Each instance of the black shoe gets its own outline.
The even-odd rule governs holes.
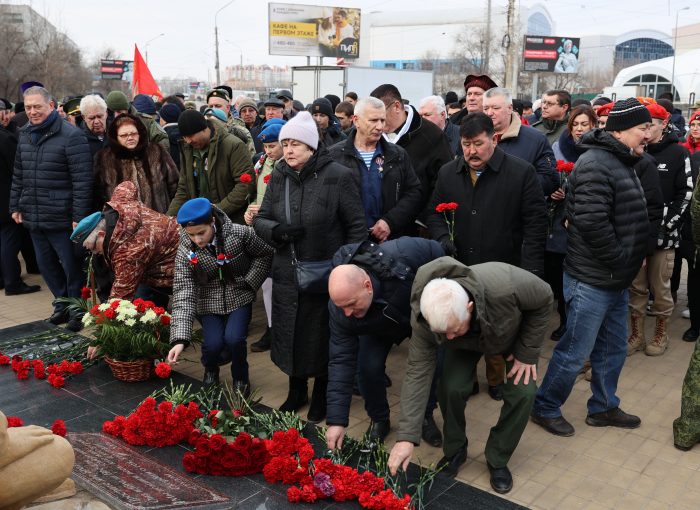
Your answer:
[[[559,327],[552,332],[550,338],[551,340],[556,341],[560,340],[566,331],[566,324],[562,323]]]
[[[248,399],[250,397],[251,391],[249,382],[245,381],[233,381],[233,391],[242,395],[244,399]]]
[[[554,418],[545,418],[531,413],[531,420],[542,427],[549,432],[555,435],[565,437],[569,437],[574,435],[575,431],[574,427],[562,416]]]
[[[453,478],[457,475],[460,467],[467,460],[467,447],[466,444],[464,446],[460,447],[456,453],[449,457],[445,456],[439,460],[436,466],[436,470],[448,477]]]
[[[205,367],[205,371],[203,381],[203,386],[206,388],[216,385],[219,385],[219,366],[213,367]]]
[[[307,380],[302,378],[290,377],[289,384],[289,389],[288,396],[285,402],[279,407],[279,411],[284,412],[296,412],[308,403],[308,385]]]
[[[63,324],[68,322],[70,318],[68,310],[64,309],[59,311],[55,311],[47,320],[50,324],[57,325]]]
[[[700,337],[700,331],[691,327],[692,328],[689,328],[683,333],[682,340],[688,342],[695,342],[698,338],[699,335]]]
[[[38,285],[28,285],[23,282],[16,288],[5,288],[5,295],[10,296],[28,294],[40,291],[41,287]]]
[[[641,421],[639,417],[625,413],[618,407],[604,412],[591,414],[586,417],[585,421],[589,426],[601,427],[610,426],[629,429],[639,428]]]
[[[262,336],[258,341],[251,344],[250,347],[251,352],[264,352],[270,350],[271,344],[272,331],[270,327],[268,327],[265,332]]]
[[[496,401],[502,401],[503,399],[502,384],[498,384],[500,385],[493,386],[489,385],[488,388],[488,393],[491,398]]]
[[[434,447],[438,447],[442,446],[442,435],[434,420],[432,413],[430,416],[426,416],[423,421],[422,428],[422,439],[429,444]]]
[[[478,394],[480,389],[479,385],[478,380],[474,380],[473,386],[470,395],[471,396]]]
[[[307,415],[307,419],[309,422],[316,423],[322,422],[326,416],[326,410],[327,404],[326,397],[327,383],[328,381],[326,377],[321,378],[317,377],[314,382],[314,387],[312,393],[312,397],[309,409]]]
[[[84,326],[82,322],[82,315],[78,315],[70,318],[66,325],[65,329],[76,333],[82,330]]]
[[[512,476],[507,466],[500,468],[495,468],[486,462],[490,473],[490,483],[495,492],[502,494],[509,492],[512,488],[513,483]]]
[[[369,436],[370,441],[375,442],[383,442],[386,437],[390,431],[390,420],[376,422],[372,421],[367,431]]]

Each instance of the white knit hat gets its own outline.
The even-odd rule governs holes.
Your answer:
[[[317,150],[319,141],[318,128],[310,113],[306,111],[299,112],[283,126],[279,134],[279,141],[290,139],[296,140],[304,143],[314,150]]]

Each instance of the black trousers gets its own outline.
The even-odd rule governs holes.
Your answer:
[[[565,258],[565,254],[563,254],[545,251],[544,258],[544,279],[550,286],[557,302],[557,309],[560,319],[560,324],[566,324],[566,315],[564,298],[563,293],[563,263]]]

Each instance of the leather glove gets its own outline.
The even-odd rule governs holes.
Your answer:
[[[440,241],[440,243],[445,253],[445,255],[454,257],[456,255],[457,251],[456,247],[453,241],[452,241],[447,237],[444,238],[444,239]]]
[[[305,227],[298,225],[284,225],[280,224],[272,230],[272,237],[275,242],[282,244],[287,243],[303,238],[305,231]]]

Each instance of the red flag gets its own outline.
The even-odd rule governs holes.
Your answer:
[[[133,96],[140,94],[144,94],[158,97],[162,100],[163,96],[146,63],[136,45],[135,44],[134,65],[132,87],[132,92]]]

